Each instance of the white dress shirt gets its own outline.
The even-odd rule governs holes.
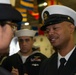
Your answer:
[[[61,56],[58,52],[58,69],[60,65],[60,60],[61,58],[65,58],[66,59],[66,63],[64,64],[66,64],[69,58],[73,51],[74,51],[75,47],[67,54],[67,55],[63,57],[64,56]]]

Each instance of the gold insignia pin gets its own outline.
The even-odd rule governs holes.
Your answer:
[[[68,20],[70,20],[70,17],[68,17]]]
[[[44,13],[43,18],[44,16],[44,20],[46,20],[48,17],[47,13]]]

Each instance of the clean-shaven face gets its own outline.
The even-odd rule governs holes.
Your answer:
[[[20,51],[23,53],[27,54],[31,52],[33,44],[33,38],[32,38],[28,36],[22,36],[18,38],[19,40]]]

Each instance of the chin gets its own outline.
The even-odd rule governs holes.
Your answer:
[[[53,46],[54,50],[60,50],[61,46],[55,46],[57,45]]]

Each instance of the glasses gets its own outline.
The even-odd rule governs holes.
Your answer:
[[[0,21],[0,25],[3,26],[7,24],[10,26],[11,26],[12,29],[15,30],[17,29],[17,24],[13,22],[9,21]]]

